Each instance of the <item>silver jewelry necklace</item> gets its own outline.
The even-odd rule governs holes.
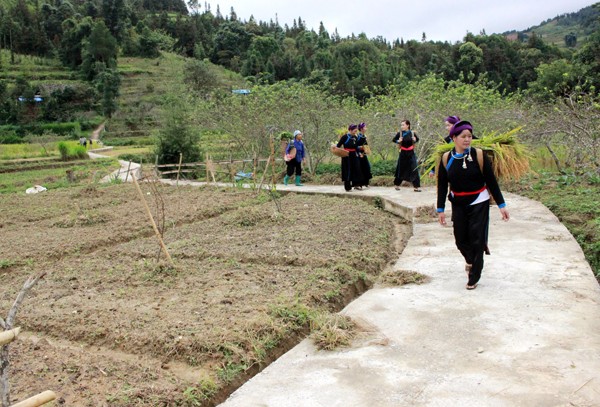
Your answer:
[[[455,159],[456,160],[462,158],[463,160],[462,168],[467,170],[467,166],[466,161],[472,162],[473,161],[471,156],[470,153],[470,148],[466,150],[466,152],[461,155],[458,152],[459,156],[455,155],[454,152],[456,150],[451,150],[451,154],[454,160]]]

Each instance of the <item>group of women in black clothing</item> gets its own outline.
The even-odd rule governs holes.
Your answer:
[[[446,197],[451,202],[453,231],[456,245],[465,260],[465,269],[468,280],[466,286],[468,290],[475,289],[480,279],[484,261],[484,253],[489,254],[487,246],[489,219],[490,196],[494,198],[503,220],[508,221],[509,215],[505,202],[488,157],[481,149],[473,148],[471,144],[474,137],[472,124],[455,116],[448,116],[445,121],[449,133],[444,141],[455,144],[451,151],[443,155],[438,166],[437,199],[438,222],[446,227],[445,207]],[[342,178],[346,191],[368,187],[371,176],[370,164],[368,160],[368,144],[365,133],[366,127],[365,122],[359,125],[351,124],[348,128],[348,133],[340,138],[337,147],[345,150],[349,154],[342,158]],[[420,139],[411,129],[409,120],[403,120],[399,131],[394,137],[392,141],[398,145],[399,153],[394,180],[394,184],[397,190],[403,181],[412,182],[415,192],[421,192],[415,145]],[[431,177],[436,174],[432,170]]]
[[[347,152],[347,156],[343,157],[341,161],[342,179],[346,191],[351,191],[353,188],[359,190],[369,186],[369,182],[372,177],[370,163],[368,159],[369,148],[366,133],[367,127],[365,123],[361,123],[358,125],[354,124],[350,124],[348,128],[348,132],[340,138],[337,144],[337,148],[342,148]]]
[[[369,181],[372,177],[370,162],[368,158],[369,150],[366,135],[366,123],[357,124],[350,124],[347,133],[341,137],[337,144],[337,148],[342,148],[349,154],[342,158],[341,166],[342,170],[342,178],[345,190],[350,192],[352,188],[360,190],[369,186]],[[394,181],[397,191],[404,180],[412,183],[416,192],[420,192],[420,178],[418,170],[416,155],[414,151],[415,145],[419,140],[417,135],[410,128],[410,121],[404,120],[401,124],[401,128],[392,141],[398,145],[399,153]]]

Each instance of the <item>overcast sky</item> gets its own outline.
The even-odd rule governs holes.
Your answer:
[[[330,35],[336,28],[342,37],[363,32],[370,38],[382,36],[390,42],[397,38],[421,40],[424,31],[428,40],[456,42],[462,40],[467,32],[478,34],[484,29],[487,34],[500,33],[511,30],[523,30],[561,14],[575,12],[597,2],[588,0],[459,0],[452,1],[432,0],[286,0],[213,0],[208,2],[211,6],[211,11],[215,14],[218,5],[223,16],[228,16],[232,6],[239,19],[247,21],[252,14],[256,20],[268,21],[277,19],[281,26],[287,24],[291,27],[295,18],[301,17],[306,23],[307,28],[317,31],[321,20]],[[204,7],[204,1],[198,1]]]

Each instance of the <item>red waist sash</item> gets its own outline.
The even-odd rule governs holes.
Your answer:
[[[401,150],[406,151],[410,151],[414,149],[414,144],[413,146],[407,147],[401,147],[400,146]]]
[[[344,148],[345,151],[354,152],[357,150],[355,149]]]
[[[475,195],[480,193],[486,190],[487,186],[485,186],[480,189],[480,190],[468,192],[459,192],[451,191],[453,195],[458,196],[462,196]]]

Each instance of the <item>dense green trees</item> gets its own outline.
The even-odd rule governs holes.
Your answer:
[[[190,2],[191,16],[187,11],[185,3],[179,0],[146,0],[135,3],[131,0],[109,0],[78,2],[66,0],[17,0],[12,7],[0,10],[0,45],[16,52],[37,55],[59,54],[65,66],[77,69],[84,63],[85,44],[97,19],[103,22],[119,49],[127,56],[157,57],[160,49],[182,53],[188,57],[209,58],[212,62],[261,81],[274,82],[287,79],[308,80],[330,86],[339,94],[352,95],[363,101],[391,84],[433,73],[440,74],[447,80],[476,81],[481,73],[502,90],[512,92],[529,87],[537,78],[539,65],[563,59],[575,64],[586,65],[588,74],[595,72],[593,37],[599,28],[597,8],[589,7],[576,14],[564,15],[557,22],[564,25],[579,23],[592,40],[569,34],[565,39],[570,47],[579,46],[580,50],[574,53],[548,45],[535,33],[517,41],[511,41],[501,35],[467,34],[463,43],[420,41],[388,41],[382,38],[369,39],[363,34],[341,39],[337,33],[330,35],[321,24],[317,32],[308,29],[301,18],[296,19],[292,27],[258,21],[252,17],[246,22],[239,19],[233,9],[226,18],[217,10],[216,14],[198,2]],[[86,60],[84,75],[89,76],[91,68]]]
[[[590,7],[582,10],[581,15],[567,15],[566,19],[585,26],[583,31],[588,37],[568,38],[570,49],[547,44],[542,37],[534,33],[513,42],[502,35],[467,34],[462,42],[455,43],[427,41],[425,34],[421,41],[388,40],[378,37],[369,40],[364,33],[342,39],[336,31],[330,35],[321,23],[317,31],[308,29],[300,17],[290,26],[281,26],[276,22],[256,21],[253,17],[243,22],[232,8],[226,16],[196,1],[189,1],[190,15],[182,0],[89,0],[76,2],[71,0],[17,0],[11,5],[0,6],[0,47],[21,53],[46,56],[57,55],[65,66],[77,71],[87,80],[92,81],[102,98],[114,97],[119,90],[107,92],[117,81],[107,78],[115,72],[118,55],[158,58],[161,50],[175,52],[201,61],[207,59],[245,76],[253,83],[271,84],[288,80],[312,85],[340,96],[352,96],[362,104],[375,96],[389,94],[389,89],[432,74],[448,82],[481,83],[506,94],[529,89],[529,93],[545,98],[568,94],[574,91],[595,93],[600,85],[600,27],[597,8]],[[185,76],[195,90],[206,94],[206,72],[200,64],[189,64]],[[108,114],[116,107],[103,98],[102,110]],[[95,81],[100,74],[104,77],[100,82]],[[97,83],[114,84],[106,87]]]

